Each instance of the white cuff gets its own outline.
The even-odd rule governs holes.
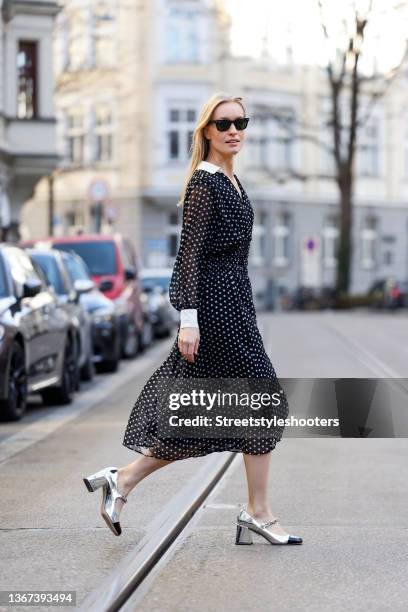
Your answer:
[[[196,309],[182,309],[180,312],[180,328],[189,327],[193,327],[198,328],[197,311]]]

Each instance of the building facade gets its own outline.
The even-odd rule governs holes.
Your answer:
[[[142,219],[149,207],[156,211],[156,191],[161,196],[157,219],[153,211],[151,218],[161,232],[181,181],[183,170],[179,160],[167,167],[167,120],[161,114],[168,112],[167,94],[173,90],[177,102],[184,96],[179,87],[189,77],[191,92],[197,87],[202,91],[202,98],[215,86],[217,79],[216,54],[207,42],[217,28],[221,13],[218,1],[210,0],[183,3],[188,9],[181,23],[168,24],[175,7],[178,11],[179,2],[136,0],[64,0],[55,28],[55,103],[58,122],[58,148],[63,160],[55,174],[53,189],[55,234],[74,233],[78,231],[105,232],[119,231],[128,235],[134,241],[144,261],[145,232],[151,221]],[[35,196],[26,203],[20,231],[27,237],[40,237],[47,233],[49,213],[47,205],[49,186],[45,179],[37,184]],[[184,121],[185,139],[194,120],[190,113]],[[173,56],[179,57],[181,52],[184,62],[179,78],[180,66],[173,63]],[[163,65],[167,67],[166,83],[162,83],[160,74]],[[173,134],[172,147],[185,147],[185,143],[176,142],[177,136]],[[196,46],[195,36],[201,26],[199,50]],[[162,238],[152,229],[151,239]],[[213,75],[207,84],[209,68]],[[173,81],[180,78],[179,85]]]
[[[189,51],[181,42],[177,31],[186,33],[184,25],[188,11],[194,11],[193,2],[167,2],[168,13],[164,12],[156,26],[161,33],[167,27],[167,37],[160,36],[161,44],[156,47],[156,61],[153,73],[155,116],[160,118],[151,131],[149,157],[152,161],[143,193],[143,242],[141,246],[145,265],[171,265],[177,252],[180,227],[180,211],[175,205],[188,160],[189,138],[202,103],[215,91],[227,91],[243,97],[250,120],[245,146],[236,161],[235,168],[249,195],[255,211],[255,219],[250,257],[250,275],[258,304],[269,303],[282,290],[292,291],[300,286],[319,288],[334,286],[336,270],[336,253],[339,237],[339,195],[333,172],[333,160],[326,147],[332,137],[325,124],[328,117],[330,94],[324,72],[317,68],[294,65],[290,60],[284,65],[279,65],[267,56],[261,59],[231,57],[228,51],[228,18],[221,16],[209,37],[197,11],[196,30],[190,21]],[[384,97],[375,105],[367,122],[359,131],[355,168],[355,201],[353,221],[353,262],[351,278],[351,292],[364,293],[375,280],[392,275],[400,279],[408,279],[408,111],[407,103],[408,85],[407,71],[403,69]],[[361,99],[362,114],[370,105],[370,100]],[[203,40],[208,48],[206,54],[202,48]],[[205,76],[200,73],[204,65]]]
[[[50,172],[57,165],[56,136],[56,122],[53,105],[52,59],[53,55],[53,23],[58,10],[57,3],[47,0],[26,1],[16,0],[0,0],[0,206],[0,222],[3,240],[17,238],[22,204],[31,196],[33,189],[40,177]]]
[[[292,290],[300,286],[319,287],[330,286],[334,283],[339,227],[339,196],[332,172],[334,163],[324,147],[331,139],[324,121],[329,107],[329,94],[325,74],[315,67],[295,66],[290,60],[283,66],[265,58],[230,57],[229,48],[229,19],[220,0],[141,0],[130,3],[119,0],[68,0],[58,17],[55,37],[56,53],[56,103],[60,149],[63,160],[55,177],[55,233],[86,231],[121,231],[134,240],[144,267],[171,266],[177,253],[181,222],[181,209],[176,206],[187,168],[191,136],[202,104],[216,90],[242,95],[250,121],[245,146],[236,161],[235,170],[249,195],[256,215],[250,257],[250,274],[257,303],[265,302],[280,289]],[[364,292],[375,280],[390,275],[408,279],[408,120],[406,71],[401,74],[373,110],[369,122],[360,130],[356,166],[356,183],[353,228],[353,261],[351,291]],[[26,205],[22,226],[32,238],[46,234],[47,186],[43,180],[38,186],[35,198]]]

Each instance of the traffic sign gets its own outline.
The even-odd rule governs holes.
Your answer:
[[[98,202],[105,201],[108,196],[109,192],[108,184],[105,180],[101,179],[96,179],[91,182],[88,192],[89,198],[92,202]]]

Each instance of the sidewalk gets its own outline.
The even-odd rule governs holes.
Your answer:
[[[303,537],[304,544],[296,546],[274,546],[255,534],[253,546],[238,546],[234,545],[236,517],[240,506],[246,502],[246,486],[242,456],[237,459],[197,518],[193,530],[177,548],[137,608],[141,612],[203,612],[252,612],[257,611],[306,612],[362,612],[406,612],[408,597],[408,588],[406,580],[408,532],[407,525],[408,493],[406,483],[408,440],[402,439],[292,439],[282,440],[271,463],[270,497],[273,511],[289,531]]]
[[[132,406],[149,373],[145,372],[105,397],[100,403],[57,429],[0,465],[0,486],[4,494],[1,506],[0,552],[0,590],[76,590],[78,604],[109,575],[121,559],[133,549],[144,535],[153,518],[203,463],[207,458],[190,459],[162,469],[151,478],[141,482],[122,511],[123,533],[117,538],[109,531],[99,513],[101,496],[100,491],[89,494],[82,481],[82,477],[101,467],[111,465],[123,465],[136,459],[139,455],[122,446],[123,431]],[[15,612],[31,610],[61,610],[60,607],[12,607]],[[149,364],[152,369],[160,363],[168,348],[166,343],[154,363]]]

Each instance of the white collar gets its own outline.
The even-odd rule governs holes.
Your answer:
[[[201,161],[199,165],[197,167],[198,170],[201,169],[211,173],[214,173],[218,171],[222,171],[222,168],[212,163],[205,161]]]

